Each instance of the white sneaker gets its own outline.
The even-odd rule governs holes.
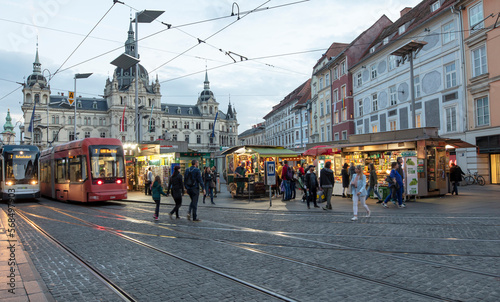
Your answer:
[[[371,211],[368,211],[365,217],[368,217],[366,218],[370,217],[371,213]]]
[[[359,219],[355,216],[352,218],[351,217],[351,221],[355,221]]]

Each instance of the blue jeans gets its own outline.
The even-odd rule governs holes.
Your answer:
[[[291,198],[290,181],[288,180],[283,180],[284,186],[284,195],[283,199],[285,200],[289,200]]]
[[[402,205],[403,201],[402,203],[403,186],[399,186],[401,187],[398,189],[391,187],[391,193],[393,189],[394,191],[395,189],[395,194],[397,198],[399,206],[400,205]],[[386,203],[390,200],[393,195],[391,194],[389,194],[384,201],[384,203]]]
[[[205,203],[205,199],[207,195],[210,196],[212,205],[214,203],[213,200],[213,187],[212,189],[208,183],[207,185],[206,183],[205,188],[206,195],[203,196],[203,203]]]
[[[193,189],[188,189],[188,195],[190,196],[191,200],[191,202],[189,206],[188,213],[192,215],[193,220],[196,220],[197,218],[197,208],[199,196],[199,188],[195,188]]]
[[[295,199],[296,197],[296,185],[295,180],[292,180],[290,184],[290,199]]]
[[[382,198],[379,193],[378,190],[375,190],[374,187],[369,187],[367,194],[367,197],[369,197],[372,190],[374,191],[374,195],[376,195],[380,201]]]

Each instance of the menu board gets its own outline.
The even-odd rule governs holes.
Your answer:
[[[417,163],[417,157],[415,156],[409,156],[411,157],[406,157],[404,158],[405,164],[405,172],[407,185],[406,188],[407,192],[405,193],[408,195],[418,195],[418,184]]]

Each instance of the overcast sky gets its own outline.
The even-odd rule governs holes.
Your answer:
[[[414,7],[420,0],[313,0],[309,1],[291,0],[237,0],[241,18],[230,17],[234,1],[224,0],[197,1],[193,0],[165,0],[161,1],[129,0],[113,5],[113,0],[44,0],[34,1],[0,0],[0,107],[0,127],[5,123],[6,109],[10,109],[14,124],[23,119],[21,108],[22,94],[19,83],[32,73],[37,40],[42,68],[54,73],[59,70],[50,83],[52,94],[73,90],[73,75],[77,73],[94,72],[90,78],[78,80],[77,95],[99,98],[103,93],[106,77],[112,77],[114,67],[109,63],[123,52],[131,14],[144,9],[166,11],[157,20],[172,25],[171,30],[159,22],[139,25],[139,51],[142,65],[148,70],[151,82],[157,75],[161,84],[162,103],[179,104],[196,104],[199,93],[203,90],[204,72],[207,67],[211,90],[225,113],[230,99],[238,114],[240,133],[257,123],[282,99],[311,76],[313,66],[333,41],[349,43],[384,14],[394,21],[398,19],[400,10],[407,6]],[[237,64],[224,52],[232,52]],[[82,44],[82,41],[95,25],[94,30]],[[249,59],[241,63],[238,54]],[[268,8],[249,13],[256,8]],[[198,44],[198,39],[206,41]]]

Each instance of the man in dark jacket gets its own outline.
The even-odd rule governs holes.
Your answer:
[[[200,187],[202,188],[203,194],[206,194],[204,187],[203,181],[201,176],[201,172],[198,168],[199,164],[198,160],[192,160],[192,166],[185,171],[184,178],[184,185],[190,198],[191,198],[191,202],[188,210],[187,219],[189,220],[193,217],[193,221],[197,222],[202,221],[197,218],[197,207],[200,191]]]
[[[284,188],[283,200],[286,201],[290,200],[291,198],[290,182],[293,180],[293,175],[291,179],[290,176],[289,169],[291,169],[288,165],[288,161],[284,159],[283,163],[283,167],[281,171],[281,175],[280,175],[283,182]]]
[[[307,200],[307,204],[308,210],[310,207],[310,202],[313,202],[315,208],[319,208],[316,201],[318,186],[318,180],[316,175],[314,172],[315,165],[310,165],[308,169],[308,171],[305,176],[305,185],[307,192],[308,196]]]
[[[333,170],[331,170],[331,162],[326,162],[324,167],[320,172],[320,187],[324,193],[325,195],[327,204],[326,207],[323,207],[324,210],[332,210],[331,199],[333,191],[334,183],[335,183]]]
[[[458,195],[458,187],[457,189],[458,183],[462,181],[462,176],[465,175],[465,174],[458,165],[456,165],[453,163],[451,163],[450,174],[450,180],[453,184],[453,188],[451,194],[456,193],[454,194]]]

